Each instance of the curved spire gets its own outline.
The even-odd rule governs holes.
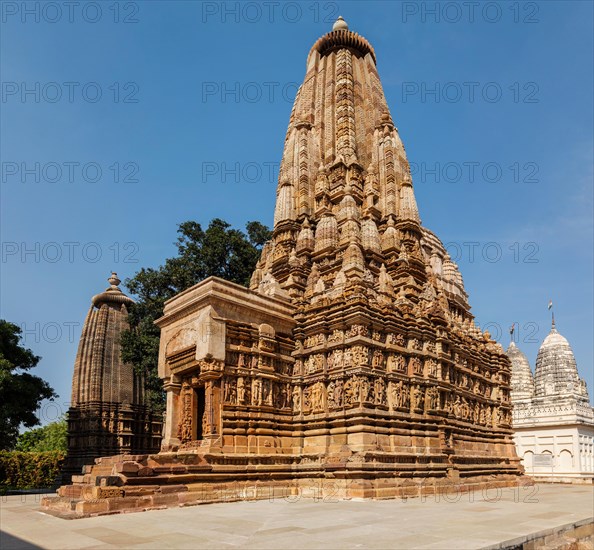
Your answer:
[[[512,340],[506,352],[512,364],[511,381],[511,397],[513,401],[532,398],[534,395],[534,383],[532,373],[528,359],[524,353],[520,350]]]
[[[273,237],[269,249],[262,254],[271,259],[268,269],[283,288],[290,281],[291,286],[304,292],[313,263],[324,265],[324,277],[327,289],[340,271],[348,247],[353,244],[363,247],[365,254],[360,259],[353,248],[350,254],[362,270],[372,271],[367,281],[378,280],[382,254],[387,253],[393,256],[400,246],[401,231],[407,230],[402,236],[411,252],[420,250],[420,221],[405,151],[391,116],[376,68],[373,48],[365,38],[351,31],[343,18],[339,16],[330,32],[318,39],[310,50],[305,78],[296,96],[286,136],[277,189]],[[312,262],[290,261],[293,248],[298,256],[311,255]],[[256,281],[267,271],[259,265],[251,288],[256,288]],[[419,276],[424,276],[425,270],[417,265]],[[393,270],[386,260],[387,271]]]
[[[279,172],[272,240],[264,247],[250,287],[258,292],[267,270],[282,289],[290,290],[290,299],[301,305],[307,303],[311,296],[341,298],[333,289],[344,284],[346,294],[351,292],[376,301],[380,280],[387,281],[379,272],[382,264],[393,281],[395,292],[412,278],[416,283],[407,292],[412,295],[424,287],[430,274],[434,272],[448,300],[452,300],[468,314],[467,296],[460,273],[452,262],[446,262],[442,278],[442,263],[447,252],[440,240],[422,226],[415,197],[409,162],[397,128],[391,115],[377,70],[374,49],[367,40],[351,30],[343,18],[339,17],[330,32],[319,38],[309,52],[304,80],[296,96],[290,117]],[[323,280],[317,287],[319,293],[315,293],[309,276],[316,265]]]
[[[567,339],[558,332],[553,321],[550,332],[543,342],[538,351],[534,378],[535,382],[535,397],[541,397],[551,395],[569,396],[582,394],[582,383],[579,378],[575,357],[572,349]]]
[[[139,378],[135,373],[132,366],[122,361],[120,351],[120,341],[122,332],[128,328],[128,307],[133,301],[120,290],[119,285],[121,281],[113,271],[108,280],[110,286],[103,292],[94,296],[84,324],[79,343],[75,364],[72,388],[72,406],[83,403],[97,402],[131,404],[141,404],[143,400],[143,388]]]

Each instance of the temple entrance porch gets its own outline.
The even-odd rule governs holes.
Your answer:
[[[198,376],[191,376],[182,382],[179,399],[181,403],[180,419],[178,425],[178,437],[181,447],[192,447],[201,442],[219,437],[220,429],[220,415],[221,417],[218,381],[202,379]]]

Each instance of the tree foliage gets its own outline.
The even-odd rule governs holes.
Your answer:
[[[157,367],[160,331],[153,322],[162,315],[165,301],[210,276],[215,276],[247,286],[260,254],[262,246],[271,236],[270,229],[258,222],[249,222],[246,226],[246,232],[231,228],[230,224],[220,219],[213,219],[205,231],[197,222],[188,221],[178,225],[177,256],[168,259],[158,268],[143,268],[133,277],[125,281],[126,286],[136,298],[136,302],[130,309],[130,329],[122,334],[122,359],[133,364],[136,370],[144,376],[149,403],[155,411],[162,411],[164,406],[162,387],[157,374]]]
[[[39,420],[35,414],[44,398],[52,400],[58,396],[47,382],[41,378],[27,372],[38,364],[40,357],[34,355],[32,351],[20,345],[22,331],[18,326],[5,320],[0,320],[0,449],[11,449],[16,442],[21,424],[28,428],[39,424]]]
[[[66,456],[66,452],[60,451],[34,452],[0,451],[0,495],[11,489],[27,489],[50,488],[55,486]]]
[[[52,422],[42,427],[27,431],[19,435],[15,448],[16,451],[29,452],[67,451],[67,421],[63,418],[57,421]]]

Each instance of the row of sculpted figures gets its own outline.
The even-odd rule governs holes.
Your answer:
[[[223,380],[225,404],[256,407],[267,406],[280,410],[287,409],[296,414],[314,414],[355,407],[366,406],[381,408],[385,410],[422,414],[439,413],[461,420],[485,426],[508,425],[511,419],[509,411],[479,396],[455,395],[444,388],[431,383],[418,383],[408,380],[369,376],[361,374],[354,374],[328,380],[319,380],[309,384],[294,384],[274,380],[264,377],[226,376]]]
[[[410,376],[437,380],[486,398],[509,402],[509,389],[501,387],[505,374],[485,369],[473,371],[461,364],[456,365],[432,356],[417,354],[411,355],[395,352],[390,352],[361,345],[354,345],[346,348],[336,348],[327,352],[313,353],[297,358],[293,366],[293,379],[305,379],[325,374],[330,374],[353,368],[366,368],[374,372],[399,373]]]
[[[267,377],[232,376],[228,376],[223,379],[224,387],[224,402],[230,404],[236,405],[269,406],[278,409],[291,408],[291,401],[292,391],[290,383],[278,381]]]

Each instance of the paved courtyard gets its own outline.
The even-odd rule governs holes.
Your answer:
[[[376,501],[315,501],[311,499],[236,502],[71,520],[64,520],[39,512],[40,495],[1,497],[0,503],[1,548],[95,549],[120,548],[361,548],[481,548],[512,540],[563,525],[580,522],[594,515],[594,487],[588,486],[538,485],[519,489],[505,489],[484,493],[449,495],[447,500],[433,496],[406,500]]]

